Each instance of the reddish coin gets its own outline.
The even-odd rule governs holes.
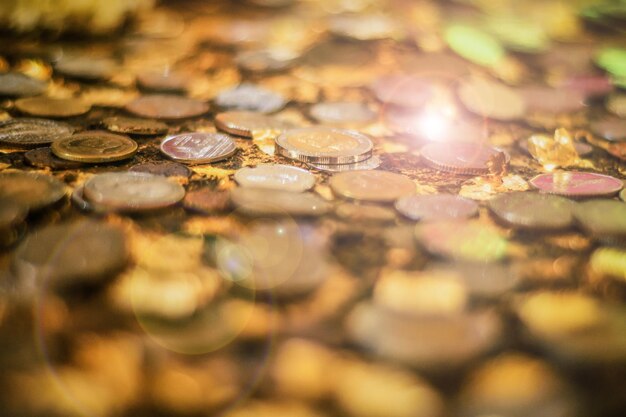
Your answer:
[[[420,151],[422,158],[427,165],[439,170],[465,175],[476,175],[489,173],[488,162],[493,158],[497,157],[499,153],[504,153],[507,163],[510,157],[499,149],[475,143],[460,142],[455,144],[443,143],[432,143],[424,146]]]
[[[556,172],[538,175],[531,180],[530,184],[534,187],[545,193],[561,195],[576,198],[607,196],[613,196],[623,188],[623,182],[616,178],[610,176],[586,172],[570,171],[560,171]]]
[[[60,118],[79,116],[84,114],[90,111],[91,105],[81,99],[75,98],[58,99],[47,97],[31,97],[16,100],[14,104],[16,109],[25,114],[41,117]]]
[[[212,214],[216,212],[221,212],[229,208],[230,204],[230,193],[227,191],[217,191],[206,188],[203,188],[191,191],[186,194],[182,204],[186,209],[204,214]]]
[[[29,165],[40,168],[49,168],[53,170],[60,170],[77,169],[83,167],[84,163],[62,159],[53,154],[50,147],[43,147],[34,149],[27,152],[24,155],[25,160]]]
[[[127,111],[140,117],[173,120],[189,118],[199,116],[205,113],[209,110],[209,106],[205,103],[197,100],[173,95],[146,95],[138,98],[124,107]]]
[[[226,158],[234,154],[237,149],[234,141],[230,136],[220,133],[185,133],[168,137],[161,142],[160,148],[162,153],[174,160],[181,162],[192,164],[200,164],[218,161]]]
[[[453,219],[465,219],[475,216],[478,212],[478,206],[476,202],[459,196],[446,194],[437,194],[435,195],[414,195],[401,198],[395,203],[395,207],[398,212],[412,220],[418,221],[448,220]]]
[[[168,72],[145,72],[137,75],[136,81],[141,89],[166,92],[182,92],[186,90],[188,82],[187,78],[179,74]]]
[[[376,80],[370,87],[375,96],[384,103],[390,104],[402,107],[417,107],[421,106],[431,97],[432,93],[431,85],[426,78],[405,75],[392,75],[382,77]]]

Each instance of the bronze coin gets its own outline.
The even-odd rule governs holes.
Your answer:
[[[75,129],[71,126],[67,124],[51,120],[28,118],[17,118],[0,121],[0,143],[6,144],[19,147],[34,147],[46,145],[71,135]]]
[[[180,177],[189,178],[192,174],[191,170],[184,165],[175,162],[165,161],[163,162],[147,162],[130,167],[129,171],[134,172],[140,172],[169,177]]]
[[[47,83],[43,81],[18,73],[8,72],[10,73],[0,74],[0,96],[21,97],[37,96],[45,92],[47,88]]]
[[[77,98],[59,99],[44,97],[33,97],[31,98],[24,98],[16,100],[14,104],[16,109],[25,114],[41,117],[62,118],[78,116],[88,113],[91,109],[91,105]]]
[[[230,136],[220,133],[185,133],[167,137],[161,142],[160,149],[162,153],[173,160],[191,164],[204,164],[219,161],[227,158],[231,156],[237,151],[237,147],[234,141]]]
[[[424,146],[420,151],[423,161],[428,165],[438,170],[450,172],[463,175],[479,175],[489,173],[489,169],[487,164],[491,158],[502,152],[496,148],[491,147],[475,143],[459,142],[452,145],[445,143],[432,143]],[[505,152],[505,157],[508,163],[509,157]]]
[[[573,210],[576,203],[563,197],[547,194],[543,194],[532,192],[517,192],[501,194],[488,202],[488,207],[495,216],[507,224],[515,227],[529,229],[554,230],[565,229],[572,225],[573,221]]]
[[[476,202],[456,195],[446,194],[436,194],[432,195],[412,195],[403,197],[396,201],[395,206],[396,210],[409,219],[417,221],[454,220],[464,219],[476,216],[478,213],[478,206]]]
[[[139,117],[170,120],[175,120],[196,117],[208,112],[209,106],[204,102],[180,96],[162,94],[164,95],[148,95],[140,97],[126,105],[125,109],[129,112]]]
[[[137,75],[136,79],[138,86],[142,89],[155,91],[176,93],[177,92],[183,92],[187,89],[188,83],[188,79],[182,75],[170,72],[146,72]]]
[[[336,174],[331,177],[329,184],[334,193],[339,196],[350,199],[374,202],[391,202],[408,195],[416,193],[416,185],[411,179],[403,175],[386,171],[370,170],[358,170],[356,171],[347,171]]]
[[[25,160],[29,165],[40,168],[49,168],[53,170],[66,170],[82,168],[85,165],[80,162],[72,161],[59,158],[53,154],[50,147],[44,147],[31,150],[25,153],[24,156]]]
[[[52,205],[56,203],[66,196],[66,189],[63,183],[51,176],[47,175],[21,171],[0,172],[0,198],[7,198],[25,207],[30,211],[36,211]]]
[[[137,150],[138,146],[136,142],[125,136],[113,134],[103,131],[87,131],[69,137],[54,143],[51,148],[53,153],[60,158],[78,162],[93,163],[110,162],[117,161],[129,158],[133,156]]]
[[[617,158],[623,161],[626,161],[626,142],[620,142],[618,143],[613,143],[608,146],[607,151],[608,153]]]
[[[74,78],[88,81],[107,80],[113,76],[117,70],[117,66],[116,62],[108,58],[75,56],[77,57],[65,57],[54,64],[55,71],[70,78]]]
[[[107,130],[115,133],[119,133],[137,135],[143,135],[150,136],[163,134],[167,132],[169,128],[166,124],[155,120],[149,120],[137,118],[123,117],[115,116],[117,117],[110,117],[103,120],[102,123]]]
[[[203,188],[191,191],[186,194],[183,200],[183,205],[186,209],[204,214],[213,214],[217,212],[222,212],[226,210],[230,207],[230,193],[227,191],[217,191],[206,188]]]

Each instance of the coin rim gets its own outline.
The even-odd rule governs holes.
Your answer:
[[[588,194],[578,194],[574,193],[560,192],[549,190],[544,190],[535,185],[536,180],[541,177],[549,175],[554,175],[554,173],[545,173],[539,174],[529,180],[529,184],[535,189],[542,193],[549,194],[564,196],[574,199],[581,199],[599,197],[608,197],[616,195],[624,188],[624,182],[618,178],[603,174],[599,174],[590,172],[582,171],[567,171],[572,174],[581,173],[590,174],[607,178],[622,183],[619,189],[602,193]]]
[[[44,118],[26,117],[20,117],[0,121],[0,128],[19,122],[23,122],[39,124],[40,127],[43,127],[47,130],[58,126],[65,128],[69,131],[68,136],[73,135],[77,129],[73,126],[67,123],[66,123]],[[64,137],[54,140],[43,140],[36,142],[26,142],[12,141],[4,139],[0,135],[0,143],[3,144],[21,148],[35,149],[49,145],[57,141],[64,139]],[[43,139],[49,136],[37,136]]]
[[[310,172],[305,169],[289,165],[281,164],[266,164],[259,164],[254,167],[246,166],[239,169],[234,173],[233,177],[234,179],[240,187],[249,188],[258,188],[272,190],[289,191],[298,193],[307,191],[313,188],[316,184],[315,176]],[[265,186],[261,183],[245,184],[241,180],[245,173],[245,171],[253,171],[259,169],[260,167],[272,169],[285,169],[298,172],[298,175],[302,175],[307,179],[306,184],[296,190],[271,186]],[[291,184],[299,184],[297,182]]]
[[[190,165],[197,165],[217,162],[228,158],[237,152],[238,148],[233,138],[224,133],[218,132],[185,132],[167,136],[160,141],[159,148],[161,154],[174,161],[184,163]],[[163,145],[168,141],[182,135],[186,135],[187,134],[219,135],[229,140],[233,148],[232,150],[211,158],[197,159],[191,159],[179,158],[169,154],[163,149]]]
[[[71,161],[90,163],[94,163],[113,162],[128,159],[135,155],[138,149],[138,144],[130,138],[122,135],[107,132],[97,131],[86,131],[70,136],[59,141],[53,142],[51,146],[51,150],[57,157]],[[89,132],[97,132],[101,135],[113,136],[127,141],[130,146],[132,147],[124,152],[113,153],[108,156],[94,156],[93,154],[83,155],[66,151],[61,147],[63,143],[82,135],[93,134]]]
[[[334,195],[350,200],[357,201],[365,201],[383,203],[388,203],[393,202],[403,197],[410,195],[415,194],[416,190],[414,182],[408,177],[402,174],[387,171],[377,170],[355,170],[353,171],[346,171],[337,173],[330,178],[328,184]],[[354,175],[364,172],[375,172],[380,173],[391,174],[396,177],[397,175],[398,183],[405,180],[411,183],[412,191],[413,192],[387,198],[388,197],[383,198],[374,196],[366,198],[356,197],[350,193],[343,192],[339,189],[338,191],[336,182],[342,179],[337,177],[349,175]]]

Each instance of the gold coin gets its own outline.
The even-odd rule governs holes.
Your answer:
[[[369,137],[357,131],[322,127],[312,127],[286,131],[276,139],[276,152],[289,158],[311,163],[328,164],[346,164],[360,162],[369,158],[372,153],[373,144]]]
[[[33,116],[43,117],[60,118],[79,116],[84,114],[90,111],[91,105],[86,102],[76,98],[58,99],[46,97],[22,98],[15,101],[15,105],[16,109],[23,113]]]
[[[415,184],[407,177],[403,175],[384,171],[370,170],[364,170],[362,171],[352,171],[344,172],[334,175],[330,180],[330,186],[335,194],[347,198],[359,200],[378,202],[391,202],[405,196],[415,193],[416,189]]]
[[[118,161],[132,157],[137,150],[137,143],[125,136],[112,134],[102,131],[87,131],[69,137],[60,141],[55,142],[51,147],[53,153],[57,156],[65,160],[94,163]]]

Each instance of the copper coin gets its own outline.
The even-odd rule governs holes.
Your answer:
[[[489,173],[488,162],[502,152],[496,148],[485,146],[477,143],[459,142],[454,144],[442,143],[433,143],[425,145],[420,151],[423,161],[428,165],[438,170],[450,172],[463,175],[480,175]],[[505,158],[508,163],[509,157],[505,152]]]
[[[417,221],[430,221],[441,220],[464,219],[476,216],[478,212],[478,206],[476,202],[459,196],[446,194],[436,194],[434,195],[414,195],[403,197],[396,201],[395,206],[396,210],[409,219]]]
[[[51,147],[52,152],[60,158],[78,162],[91,163],[113,162],[130,158],[136,153],[138,147],[137,143],[125,136],[113,134],[103,131],[86,131],[53,143]]]
[[[593,147],[587,143],[579,142],[574,142],[573,145],[575,149],[579,156],[585,156],[590,155],[593,151]],[[528,139],[523,140],[518,140],[517,144],[521,150],[523,150],[526,154],[530,155],[528,148]]]
[[[244,137],[251,138],[254,130],[274,130],[283,131],[294,126],[288,122],[284,122],[274,117],[260,113],[247,111],[230,111],[217,114],[215,117],[215,126],[222,131],[235,135]]]
[[[336,174],[331,177],[329,184],[334,193],[342,197],[358,200],[377,202],[391,202],[405,196],[410,195],[415,193],[416,187],[412,180],[405,176],[400,174],[385,171],[369,170],[362,171],[349,171]]]
[[[527,105],[528,110],[534,112],[558,114],[567,113],[583,110],[586,107],[584,94],[575,90],[562,88],[558,89],[549,87],[539,86],[528,86],[519,91]]]
[[[606,196],[611,196],[617,194],[623,187],[623,182],[616,178],[606,175],[586,172],[568,171],[559,171],[554,173],[541,174],[530,180],[530,184],[541,192],[551,194],[564,195],[562,196],[577,198],[584,198]]]
[[[44,93],[47,88],[47,83],[43,81],[18,73],[9,72],[9,73],[0,74],[0,96],[21,97],[37,96]]]
[[[155,120],[150,120],[135,118],[115,116],[117,117],[110,117],[103,120],[102,123],[107,130],[115,133],[119,133],[137,135],[145,135],[150,136],[163,134],[167,132],[169,128],[166,124]]]
[[[200,116],[209,111],[209,106],[204,102],[193,99],[172,95],[147,95],[138,98],[125,106],[127,111],[139,117],[172,120],[185,119]]]
[[[82,211],[98,214],[105,214],[114,211],[104,206],[100,206],[86,199],[84,195],[84,184],[75,188],[71,195],[71,201],[73,205],[77,208]]]
[[[144,73],[138,74],[136,80],[139,87],[146,90],[166,92],[183,92],[187,89],[188,83],[188,78],[183,76],[183,75],[170,72],[146,72]]]
[[[331,210],[331,204],[324,200],[316,194],[307,192],[303,193],[296,193],[288,191],[239,187],[231,190],[230,197],[232,203],[241,213],[253,216],[282,216],[289,215],[293,216],[312,217],[324,215]]]
[[[168,137],[161,142],[160,149],[162,153],[173,160],[190,164],[202,164],[214,162],[222,160],[231,156],[236,152],[237,148],[236,144],[230,136],[219,133],[185,133]]]
[[[263,113],[273,113],[283,108],[286,103],[285,99],[279,94],[253,84],[244,83],[234,88],[220,92],[216,97],[214,101],[217,106],[225,110],[230,110],[251,111]]]
[[[65,57],[55,63],[54,67],[57,72],[70,78],[92,81],[101,80],[107,80],[113,76],[117,70],[117,63],[110,58],[74,56],[76,57]]]
[[[46,145],[71,135],[75,129],[71,126],[67,124],[45,119],[23,118],[17,118],[0,121],[0,143],[6,144],[19,147],[34,147]]]
[[[21,112],[29,115],[41,117],[62,118],[78,116],[88,113],[91,109],[91,105],[79,99],[75,98],[60,99],[45,97],[21,98],[15,101],[15,108]]]
[[[0,198],[4,198],[9,199],[33,211],[39,210],[56,203],[66,196],[66,190],[64,184],[52,176],[21,171],[0,172]]]
[[[593,121],[590,124],[590,128],[593,133],[605,139],[613,142],[626,141],[626,120],[615,117],[605,117],[605,118]]]
[[[269,49],[246,51],[242,51],[238,52],[235,58],[235,62],[242,71],[261,73],[275,72],[285,70],[293,65],[298,55],[293,52],[288,50],[275,48]]]
[[[590,200],[578,204],[574,210],[574,215],[579,225],[589,234],[595,237],[604,238],[614,238],[621,239],[626,238],[626,204],[620,201],[612,200]]]
[[[134,172],[140,172],[169,177],[180,177],[189,178],[192,174],[191,170],[184,165],[174,162],[164,161],[166,162],[148,162],[136,165],[129,168],[129,171]]]
[[[53,170],[64,170],[77,169],[83,167],[83,163],[59,158],[53,154],[51,149],[48,147],[44,147],[31,150],[25,153],[24,156],[25,160],[29,165],[40,168],[49,168]]]
[[[336,125],[349,124],[364,124],[373,122],[378,115],[366,105],[362,103],[354,102],[322,102],[313,105],[309,111],[310,116],[319,123]]]
[[[222,212],[228,209],[230,205],[230,193],[227,191],[217,191],[206,188],[199,189],[187,192],[183,201],[183,205],[186,209],[204,214],[213,214],[217,212]]]
[[[529,229],[553,230],[564,229],[572,225],[573,219],[573,210],[576,203],[563,197],[559,197],[554,195],[531,192],[513,192],[499,195],[488,202],[488,207],[495,216],[510,226]]]
[[[495,81],[479,77],[476,77],[463,81],[457,89],[457,95],[467,110],[481,117],[486,117],[498,120],[508,121],[518,119],[524,116],[526,112],[526,103],[520,93],[513,89],[505,85]]]
[[[406,75],[389,75],[377,79],[370,87],[376,98],[382,102],[396,106],[413,108],[422,106],[432,95],[432,90],[431,83],[425,78]]]

